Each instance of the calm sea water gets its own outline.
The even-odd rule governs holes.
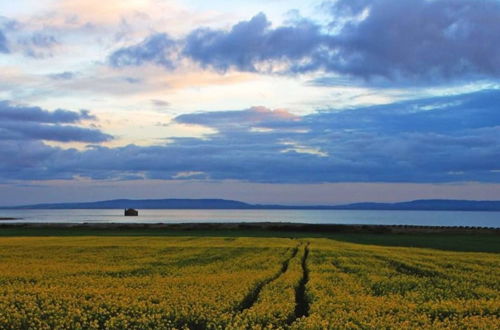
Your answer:
[[[139,210],[139,217],[123,217],[123,210],[92,210],[0,210],[0,217],[9,217],[22,218],[21,220],[1,221],[1,223],[123,223],[159,223],[222,222],[288,222],[322,224],[370,224],[403,225],[450,226],[475,226],[500,228],[500,212],[431,211],[388,211],[356,210]]]

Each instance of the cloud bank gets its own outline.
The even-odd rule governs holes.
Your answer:
[[[331,17],[330,24],[323,25],[303,18],[294,20],[287,25],[274,27],[264,14],[260,13],[249,20],[237,23],[228,30],[205,28],[199,28],[192,31],[183,38],[174,40],[165,34],[153,34],[141,43],[116,50],[109,58],[110,64],[115,67],[132,66],[153,63],[169,69],[180,65],[181,59],[188,59],[203,67],[222,72],[233,70],[252,72],[291,74],[320,71],[350,76],[367,80],[380,78],[395,82],[414,81],[431,82],[483,78],[498,78],[500,74],[500,13],[500,2],[493,0],[443,0],[429,1],[413,0],[403,1],[383,0],[363,1],[340,0],[324,5]]]
[[[500,36],[497,32],[500,28],[500,2],[493,0],[452,0],[422,1],[418,0],[396,1],[387,0],[359,1],[339,0],[331,6],[331,11],[334,16],[347,15],[358,16],[366,13],[367,17],[359,21],[355,20],[344,25],[333,41],[335,51],[334,60],[325,64],[325,68],[338,72],[364,77],[380,76],[395,79],[400,77],[416,80],[426,80],[460,78],[468,78],[475,76],[500,77]]]
[[[7,143],[13,143],[17,144],[21,141],[34,141],[38,140],[62,142],[81,142],[98,143],[111,140],[111,136],[96,129],[81,127],[75,125],[84,120],[93,120],[97,119],[87,111],[83,110],[76,112],[61,109],[51,112],[37,107],[33,107],[13,105],[6,101],[0,101],[0,141]]]
[[[190,180],[184,173],[196,173],[196,179],[221,180],[235,180],[264,183],[386,182],[438,183],[470,181],[500,183],[500,169],[497,161],[500,157],[500,114],[498,107],[500,100],[500,90],[489,90],[470,94],[432,98],[340,111],[333,109],[299,117],[282,110],[272,110],[260,107],[236,111],[224,111],[183,115],[176,117],[177,123],[201,125],[214,129],[218,132],[204,138],[173,138],[169,144],[150,146],[129,146],[113,148],[95,146],[85,151],[67,150],[48,146],[41,142],[33,131],[30,140],[2,140],[2,150],[9,152],[8,161],[1,164],[0,176],[3,180],[24,179],[57,179],[81,176],[97,179],[143,179]],[[42,112],[35,123],[48,120],[52,122],[77,120],[89,114],[70,114],[62,113],[48,119]],[[96,140],[105,140],[94,130]],[[19,141],[23,141],[21,149]]]

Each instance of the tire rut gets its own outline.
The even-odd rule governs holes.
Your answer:
[[[307,260],[309,253],[309,241],[304,248],[304,253],[302,259],[302,270],[303,274],[296,289],[295,297],[296,303],[295,311],[294,315],[294,319],[292,322],[305,316],[307,317],[309,314],[309,302],[306,296],[306,286],[309,280],[309,270],[307,266]]]
[[[378,259],[381,260],[387,264],[397,272],[401,274],[406,275],[421,277],[434,278],[447,278],[448,276],[438,271],[425,268],[425,266],[414,265],[410,263],[399,260],[393,259],[389,257],[379,256],[374,256]]]
[[[299,250],[300,245],[293,249],[292,255],[284,261],[280,270],[280,271],[271,277],[257,284],[245,297],[239,305],[236,310],[238,312],[242,312],[247,309],[251,308],[256,302],[262,289],[267,285],[277,279],[288,270],[288,267],[291,260],[296,257]]]

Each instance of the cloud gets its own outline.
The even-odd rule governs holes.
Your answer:
[[[56,73],[48,75],[48,77],[54,80],[72,80],[77,75],[73,72],[67,71],[63,71],[65,72]]]
[[[138,84],[142,82],[142,80],[137,78],[131,77],[123,77],[123,80],[128,83],[131,84]]]
[[[403,78],[418,80],[428,80],[458,78],[466,78],[472,76],[498,77],[500,73],[500,62],[497,58],[500,54],[500,36],[494,32],[500,30],[500,2],[492,0],[484,0],[479,2],[472,0],[449,0],[427,1],[414,0],[402,1],[379,0],[367,1],[353,1],[339,0],[331,6],[332,14],[336,17],[348,14],[356,16],[366,12],[366,18],[352,21],[344,25],[331,42],[336,52],[331,58],[327,58],[324,66],[329,70],[364,77],[380,76],[392,79]]]
[[[39,107],[21,106],[13,105],[7,101],[0,101],[0,120],[5,121],[13,120],[16,121],[25,121],[45,123],[74,123],[83,120],[94,120],[97,119],[86,110],[82,110],[77,112],[59,109],[52,112],[50,112]]]
[[[320,47],[324,38],[320,31],[321,26],[307,20],[296,21],[293,25],[279,27],[275,29],[271,28],[271,23],[263,13],[259,13],[248,21],[243,21],[236,24],[228,31],[219,29],[199,28],[192,31],[184,38],[175,40],[165,34],[154,34],[147,38],[139,44],[118,49],[109,56],[109,63],[115,67],[134,66],[152,63],[171,69],[180,64],[181,57],[188,58],[206,68],[210,68],[223,72],[233,69],[250,72],[273,71],[277,70],[276,66],[283,67],[282,61],[288,62],[291,70],[298,70],[296,62],[306,59]],[[178,52],[179,58],[174,57]]]
[[[107,141],[111,139],[110,136],[94,129],[63,125],[43,125],[31,123],[6,122],[1,124],[0,125],[0,139],[5,140],[39,140],[63,142],[83,142],[98,143]]]
[[[168,101],[157,99],[152,99],[150,100],[153,105],[158,108],[165,108],[170,106],[171,105]]]
[[[219,111],[177,116],[175,122],[189,125],[203,125],[217,131],[203,138],[171,138],[168,143],[154,146],[94,147],[88,150],[67,150],[46,146],[37,141],[24,145],[22,150],[12,153],[8,168],[0,170],[0,177],[4,180],[17,178],[58,179],[80,176],[95,179],[125,179],[131,175],[148,179],[175,180],[234,180],[263,183],[401,182],[425,183],[468,182],[499,182],[500,135],[499,90],[488,90],[469,94],[432,98],[340,111],[332,109],[298,117],[281,110],[272,110],[261,107],[235,111]],[[18,144],[11,143],[5,150],[14,150]],[[196,175],[178,175],[187,173]]]
[[[161,33],[152,35],[138,45],[123,48],[116,51],[108,58],[112,66],[117,67],[131,66],[136,66],[148,63],[153,63],[170,69],[174,67],[173,61],[171,57],[173,56],[172,52],[176,42],[165,34]]]
[[[47,26],[35,27],[20,21],[10,19],[0,16],[0,53],[19,54],[37,59],[51,57],[53,56],[53,52],[60,43],[56,35],[59,31],[56,32]]]
[[[299,61],[311,55],[322,44],[322,37],[319,26],[309,21],[298,22],[291,26],[285,26],[272,29],[271,24],[262,12],[248,21],[242,21],[235,25],[228,31],[210,29],[206,28],[196,29],[186,37],[183,54],[205,67],[211,67],[221,71],[226,71],[232,67],[242,71],[259,71],[273,68],[266,67],[266,62],[273,61]]]
[[[50,48],[59,43],[56,38],[52,35],[47,34],[38,32],[39,33],[34,33],[31,37],[29,42],[33,45],[37,47],[46,48]]]
[[[0,53],[9,53],[9,49],[7,45],[7,40],[3,32],[0,29]]]
[[[116,50],[109,58],[111,64],[118,67],[142,65],[146,63],[153,63],[169,69],[182,65],[181,59],[189,59],[202,67],[224,72],[231,70],[266,73],[294,74],[320,71],[367,80],[380,79],[397,83],[418,82],[428,82],[439,83],[443,81],[500,77],[500,36],[496,31],[500,30],[500,2],[493,0],[483,0],[478,4],[476,0],[441,0],[429,1],[413,0],[403,1],[383,0],[361,1],[340,0],[323,5],[331,15],[330,24],[322,24],[303,18],[294,20],[283,26],[274,27],[264,14],[260,13],[249,20],[237,23],[228,30],[207,28],[197,28],[182,38],[174,40],[164,34],[154,34],[139,44]]]
[[[34,107],[13,105],[6,101],[0,101],[0,141],[15,141],[16,145],[20,141],[35,141],[39,140],[63,142],[83,142],[98,143],[111,140],[111,136],[100,131],[100,130],[77,126],[74,125],[86,120],[93,120],[97,119],[89,111],[83,110],[77,112],[59,109],[51,112],[38,107]]]
[[[385,105],[379,105],[336,112],[322,112],[314,116],[318,121],[318,125],[324,122],[324,129],[337,129],[360,130],[367,132],[383,132],[392,134],[415,133],[436,133],[449,134],[487,127],[493,127],[500,124],[500,113],[497,106],[500,101],[500,92],[496,90],[484,90],[478,92],[456,96],[445,96],[416,100],[406,101]]]
[[[236,111],[228,111],[204,112],[180,115],[174,119],[177,123],[187,124],[202,125],[221,130],[246,130],[257,127],[264,128],[279,122],[299,121],[300,117],[294,115],[285,110],[281,109],[272,110],[262,106],[257,106],[246,110]]]

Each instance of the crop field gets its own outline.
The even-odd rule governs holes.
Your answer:
[[[83,236],[0,237],[0,329],[147,329],[152,328],[177,329],[292,329],[361,328],[370,329],[393,328],[435,329],[442,328],[457,328],[498,329],[500,325],[500,254],[493,252],[465,252],[424,248],[363,244],[332,238],[310,238],[165,236]]]

